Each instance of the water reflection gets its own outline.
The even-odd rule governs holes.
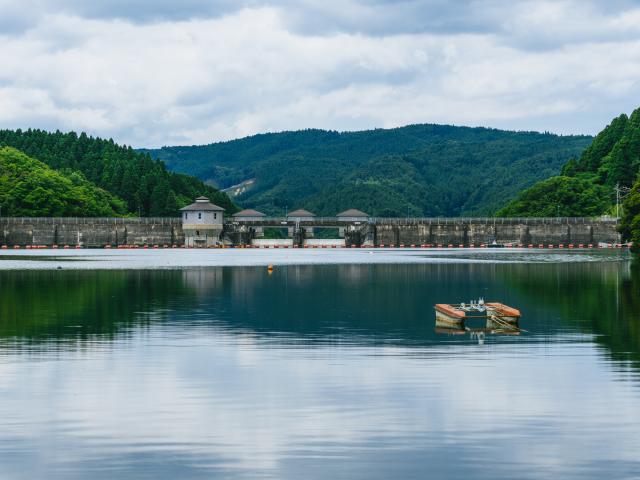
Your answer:
[[[636,267],[614,262],[561,265],[421,265],[307,266],[278,268],[269,276],[263,267],[138,271],[52,271],[0,272],[0,478],[424,478],[426,473],[436,478],[631,478],[640,468],[640,413],[638,316],[640,276]],[[481,297],[517,306],[523,313],[522,326],[530,332],[519,337],[485,337],[483,346],[467,336],[442,337],[433,331],[433,303]]]
[[[587,262],[580,264],[465,264],[298,266],[280,267],[270,276],[263,267],[234,267],[133,271],[0,271],[0,339],[13,342],[13,348],[40,342],[77,341],[112,338],[131,334],[132,329],[158,322],[183,328],[218,329],[256,334],[259,340],[285,343],[344,342],[364,345],[387,344],[403,346],[426,346],[455,340],[436,336],[433,327],[433,305],[481,296],[519,307],[523,315],[522,327],[530,332],[523,341],[539,341],[541,337],[563,333],[591,333],[619,359],[639,360],[640,342],[640,268],[627,262]]]

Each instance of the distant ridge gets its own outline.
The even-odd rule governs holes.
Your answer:
[[[592,139],[587,136],[560,136],[547,133],[503,131],[489,128],[423,124],[394,128],[342,133],[315,129],[256,135],[240,139],[199,146],[176,146],[142,151],[164,161],[171,170],[194,175],[211,184],[226,190],[241,206],[255,208],[268,214],[283,213],[286,209],[305,208],[321,215],[332,215],[349,208],[356,208],[374,216],[422,215],[435,216],[487,215],[493,213],[523,189],[540,180],[556,174],[569,158],[579,155]]]

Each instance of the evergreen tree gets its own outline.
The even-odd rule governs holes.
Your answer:
[[[128,212],[137,216],[139,212],[144,215],[173,216],[179,215],[179,208],[191,202],[197,196],[206,195],[215,203],[226,209],[228,215],[238,210],[227,195],[191,176],[168,172],[163,162],[154,160],[147,154],[137,152],[130,147],[119,146],[111,139],[107,140],[91,137],[84,133],[78,135],[74,132],[64,133],[57,131],[52,133],[31,129],[24,131],[19,129],[14,131],[10,130],[0,130],[0,146],[4,145],[13,147],[67,175],[76,172],[81,173],[85,181],[90,182],[124,200]],[[43,191],[39,190],[28,197],[32,200],[39,198]]]
[[[126,207],[123,201],[90,183],[82,173],[75,171],[67,175],[55,170],[15,149],[8,147],[0,147],[0,202],[3,216],[117,216],[126,214]]]

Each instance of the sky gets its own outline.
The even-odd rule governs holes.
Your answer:
[[[206,0],[0,0],[0,128],[35,128],[83,131],[137,147],[203,144],[264,132],[313,128],[352,130],[393,127],[417,123],[437,123],[595,135],[615,116],[640,106],[640,0],[482,0]]]

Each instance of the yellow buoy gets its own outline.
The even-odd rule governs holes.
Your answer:
[[[271,264],[269,264],[267,268],[268,272],[272,272],[274,269],[273,265]]]

